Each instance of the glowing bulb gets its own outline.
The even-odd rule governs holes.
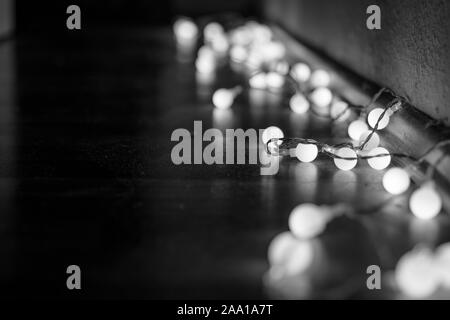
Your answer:
[[[282,60],[284,58],[286,50],[284,45],[283,44],[279,42],[275,42],[271,41],[272,42],[265,43],[262,45],[258,46],[260,50],[264,57],[264,62],[269,62],[278,60]]]
[[[380,147],[371,150],[368,154],[368,156],[372,157],[373,155],[375,158],[372,158],[368,159],[368,162],[371,167],[377,170],[382,170],[388,167],[391,161],[391,157],[388,150],[384,148]],[[385,156],[375,157],[376,156],[380,155],[384,155],[385,154],[387,155]]]
[[[410,184],[410,178],[408,173],[404,169],[398,168],[391,168],[384,174],[382,182],[385,189],[389,193],[394,195],[398,195],[404,192],[409,188]]]
[[[296,155],[298,159],[302,162],[304,162],[308,163],[314,161],[317,157],[318,153],[318,149],[316,145],[312,144],[301,144],[301,143],[297,145],[296,150]]]
[[[275,237],[271,242],[268,249],[268,259],[271,266],[275,266],[280,265],[284,263],[296,240],[292,233],[287,231],[280,234]]]
[[[285,274],[289,276],[297,275],[304,272],[312,263],[314,255],[313,247],[309,241],[302,241],[298,240],[294,242],[293,246],[288,255],[285,263],[283,267]]]
[[[302,63],[297,63],[292,67],[291,74],[298,82],[305,82],[309,80],[311,76],[311,71],[310,67],[306,64]]]
[[[249,79],[249,86],[255,89],[266,89],[267,86],[266,75],[265,73],[258,73]]]
[[[289,104],[292,111],[299,114],[302,114],[308,111],[310,107],[309,101],[305,98],[305,96],[300,93],[298,93],[291,97]]]
[[[326,107],[332,102],[333,96],[331,92],[328,88],[322,87],[314,90],[311,94],[310,98],[313,103],[317,106],[322,108]]]
[[[318,69],[319,70],[315,70],[312,74],[310,80],[311,85],[316,88],[319,87],[328,87],[331,81],[331,78],[328,72],[324,70]]]
[[[282,75],[285,76],[288,74],[289,70],[289,65],[287,61],[281,60],[283,61],[275,61],[270,68],[270,70],[272,70],[277,73]]]
[[[279,139],[284,138],[284,135],[281,129],[275,126],[272,126],[265,129],[262,134],[262,140],[264,144],[266,144],[272,139]]]
[[[224,30],[222,26],[219,23],[215,22],[211,22],[206,25],[203,31],[204,39],[206,43],[211,42],[213,42],[216,37],[220,37],[224,34]]]
[[[446,288],[450,288],[450,243],[446,243],[439,246],[436,251],[435,257],[435,261],[436,269],[438,273],[442,283]]]
[[[180,18],[174,23],[173,30],[176,38],[178,42],[182,43],[186,43],[186,44],[194,42],[198,34],[198,28],[194,22],[191,19],[187,18]]]
[[[350,160],[335,158],[334,161],[335,165],[341,170],[347,171],[352,169],[356,166],[357,162],[357,155],[355,151],[349,148],[340,148],[336,153],[337,156],[347,158],[356,158],[351,160]]]
[[[352,122],[351,122],[348,128],[348,134],[351,139],[357,141],[360,139],[361,135],[369,129],[367,125],[364,121],[360,120],[356,120]]]
[[[247,58],[248,56],[248,52],[246,48],[238,45],[239,46],[233,46],[230,51],[230,56],[232,61],[239,63],[240,63],[244,62]]]
[[[344,121],[349,118],[349,117],[351,113],[348,104],[342,101],[337,101],[333,102],[330,108],[330,114],[331,118],[337,121]]]
[[[414,191],[411,197],[409,203],[410,208],[413,214],[417,217],[421,219],[428,220],[433,218],[438,215],[442,208],[442,200],[440,196],[435,189],[432,184],[426,184]]]
[[[363,150],[371,150],[379,146],[380,140],[379,136],[377,133],[373,133],[371,137],[367,143],[365,143]],[[366,131],[366,132],[362,134],[359,140],[359,144],[361,145],[364,143],[371,133],[371,131]]]
[[[369,124],[372,129],[375,128],[376,125],[381,115],[384,111],[383,109],[379,108],[374,108],[369,114],[367,119]],[[386,113],[378,124],[378,130],[382,130],[382,129],[386,128],[389,123],[389,117]]]
[[[285,82],[285,78],[280,74],[275,72],[270,72],[266,74],[266,80],[267,86],[271,88],[278,89],[282,88]]]
[[[416,249],[405,254],[399,261],[395,270],[395,279],[400,290],[407,295],[414,298],[423,298],[429,296],[435,292],[439,284],[439,280],[438,273],[434,270],[433,256],[431,251],[427,249]]]
[[[235,97],[235,93],[233,90],[227,89],[219,89],[213,94],[212,101],[216,108],[221,109],[227,109],[231,107],[234,101]]]
[[[329,212],[318,206],[313,204],[302,204],[293,209],[290,215],[288,220],[289,228],[295,237],[302,239],[309,239],[317,236],[321,234],[325,229],[328,222],[330,218]]]
[[[211,42],[211,46],[215,52],[221,55],[225,54],[228,51],[229,47],[229,43],[227,37],[223,35],[217,35]]]

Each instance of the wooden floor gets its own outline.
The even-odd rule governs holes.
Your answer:
[[[244,94],[228,115],[215,113],[210,102],[211,88],[198,84],[192,63],[180,62],[169,28],[157,29],[124,29],[84,30],[77,35],[20,37],[0,44],[0,297],[69,298],[259,298],[279,297],[280,291],[263,280],[268,268],[267,247],[274,236],[287,229],[287,219],[293,207],[304,202],[332,204],[343,201],[352,204],[360,214],[358,219],[339,218],[332,223],[323,236],[314,241],[315,265],[305,278],[309,286],[304,298],[375,298],[396,296],[389,288],[389,272],[403,253],[420,241],[432,244],[450,240],[449,223],[441,217],[431,224],[421,224],[411,218],[406,207],[406,196],[397,198],[379,210],[373,210],[389,198],[380,185],[382,175],[363,164],[351,172],[338,172],[330,158],[320,158],[313,164],[301,164],[294,159],[283,159],[277,177],[260,177],[258,165],[176,166],[171,163],[170,152],[175,143],[169,141],[173,130],[179,128],[193,129],[193,120],[202,120],[204,128],[263,128],[277,124],[290,136],[301,136],[325,140],[345,136],[345,128],[333,128],[327,123],[312,116],[296,118],[277,99]],[[371,292],[366,289],[366,267],[376,263],[382,267],[386,290]],[[82,272],[82,290],[77,292],[66,290],[66,267],[72,264],[80,265]],[[212,87],[233,86],[236,77],[225,70]],[[254,100],[264,100],[261,106]]]

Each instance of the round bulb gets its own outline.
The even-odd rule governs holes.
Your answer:
[[[224,34],[224,30],[222,26],[219,23],[215,22],[211,22],[206,25],[203,31],[204,38],[205,42],[210,42],[214,41],[215,38],[218,37],[222,36]]]
[[[219,109],[227,109],[231,107],[234,101],[235,95],[233,91],[228,89],[218,89],[213,95],[212,100],[214,105]]]
[[[398,168],[391,168],[384,174],[382,182],[383,186],[387,192],[394,195],[398,195],[404,192],[409,189],[410,183],[410,178],[408,173],[404,169]]]
[[[260,50],[264,57],[264,61],[268,63],[274,61],[278,60],[282,60],[284,58],[286,51],[285,47],[282,43],[278,42],[271,41],[271,42],[262,43],[262,45],[258,46]]]
[[[229,43],[227,37],[224,35],[217,35],[211,42],[211,46],[214,51],[220,55],[222,55],[226,53],[228,51],[229,47]]]
[[[435,261],[436,269],[438,273],[442,283],[445,288],[450,289],[450,243],[446,243],[439,246],[436,251],[435,257]]]
[[[289,104],[292,111],[298,114],[302,114],[308,111],[310,107],[309,101],[306,99],[304,95],[300,93],[297,93],[291,97]]]
[[[368,118],[368,122],[371,128],[374,129],[381,115],[384,111],[383,109],[379,108],[375,108],[369,113]],[[378,130],[382,130],[382,129],[386,128],[389,123],[389,117],[386,113],[378,124]]]
[[[311,71],[310,67],[306,64],[302,63],[297,63],[292,67],[291,74],[294,79],[301,83],[308,81],[311,75]]]
[[[230,51],[230,56],[232,61],[239,63],[240,63],[244,62],[247,58],[248,56],[248,52],[246,48],[242,46],[238,45],[237,46],[233,46]]]
[[[276,236],[271,242],[268,249],[268,259],[271,266],[282,265],[286,260],[295,242],[297,241],[291,232],[286,231]]]
[[[365,143],[363,150],[367,150],[365,151],[371,150],[379,146],[380,140],[379,136],[377,133],[373,133],[369,141],[366,142],[368,143]],[[371,131],[366,131],[360,136],[359,143],[361,145],[363,144],[371,133]]]
[[[350,114],[350,110],[348,104],[342,101],[336,101],[332,103],[330,110],[330,114],[331,118],[336,120],[339,121],[344,121],[349,118]]]
[[[296,155],[298,159],[302,162],[304,162],[308,163],[314,161],[317,157],[318,153],[318,149],[316,145],[312,144],[301,144],[301,143],[297,145],[296,150]]]
[[[177,40],[178,41],[182,43],[190,42],[194,41],[198,34],[198,28],[194,22],[190,19],[186,18],[179,18],[174,24],[173,29],[175,36]]]
[[[272,139],[279,139],[284,138],[284,135],[281,129],[275,126],[272,126],[265,129],[262,134],[262,140],[264,144],[266,144]]]
[[[340,157],[351,158],[355,158],[354,160],[350,160],[335,158],[334,161],[335,165],[341,170],[347,171],[352,169],[356,166],[357,162],[357,155],[355,151],[349,148],[340,148],[336,153],[336,155]]]
[[[285,274],[288,276],[298,275],[304,272],[307,268],[311,266],[313,260],[314,254],[313,245],[308,241],[304,241],[298,240],[294,242],[294,243],[288,255],[285,263],[283,267]]]
[[[311,94],[310,98],[313,103],[317,106],[322,108],[326,107],[332,102],[333,96],[331,92],[328,88],[322,87],[314,90]]]
[[[316,205],[312,204],[303,204],[296,207],[291,213],[288,220],[289,228],[295,237],[302,239],[309,239],[315,237],[319,235],[324,231],[329,220],[329,215],[327,211]]]
[[[427,184],[414,191],[410,198],[409,205],[412,212],[417,218],[427,220],[431,219],[438,215],[442,208],[442,200],[440,196],[432,185]]]
[[[289,70],[289,65],[287,61],[281,60],[283,61],[277,61],[271,66],[271,70],[281,75],[285,76],[288,74]]]
[[[266,89],[267,86],[266,75],[265,73],[258,73],[249,79],[249,84],[251,88],[258,89],[262,89],[260,90]]]
[[[372,158],[368,159],[368,162],[371,167],[377,170],[382,170],[388,167],[391,161],[391,157],[388,150],[384,148],[380,147],[371,150],[368,154],[369,157],[374,157],[376,158]],[[383,155],[386,154],[386,156],[375,157],[379,155]]]
[[[356,120],[352,122],[351,122],[348,128],[348,134],[351,139],[356,141],[360,141],[359,140],[362,134],[368,130],[368,126],[367,125],[364,121],[360,120]]]
[[[267,86],[271,88],[278,89],[282,88],[285,82],[285,78],[280,74],[276,72],[268,72],[266,76],[266,80]]]
[[[327,71],[318,69],[319,70],[316,70],[312,73],[310,81],[311,85],[316,88],[319,87],[325,87],[329,86],[330,82],[331,82],[331,78],[328,72]]]
[[[395,279],[400,290],[407,295],[413,298],[422,298],[427,297],[434,293],[438,287],[439,283],[439,278],[437,272],[435,272],[432,252],[427,249],[417,249],[405,254],[399,261],[395,270]]]

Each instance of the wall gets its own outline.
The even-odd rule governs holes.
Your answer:
[[[12,8],[13,0],[0,0],[0,38],[1,38],[10,33],[12,29],[13,22],[12,15]]]
[[[429,115],[450,125],[450,1],[446,0],[348,0],[344,1],[328,0],[265,0],[264,12],[267,17],[281,25],[291,33],[315,47],[345,66],[382,86],[388,86],[401,95],[409,97],[412,104]],[[366,8],[372,4],[380,5],[382,14],[382,30],[371,31],[366,28]]]

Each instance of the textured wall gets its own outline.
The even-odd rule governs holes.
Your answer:
[[[13,20],[12,19],[12,6],[13,0],[0,0],[0,38],[2,37],[11,31],[12,27]]]
[[[305,40],[339,62],[361,75],[381,85],[390,87],[400,94],[410,98],[411,103],[429,115],[450,124],[450,0],[347,0],[343,1],[329,0],[265,0],[265,15],[280,24],[290,32]],[[366,8],[372,4],[380,5],[382,15],[382,30],[371,31],[366,28]]]

